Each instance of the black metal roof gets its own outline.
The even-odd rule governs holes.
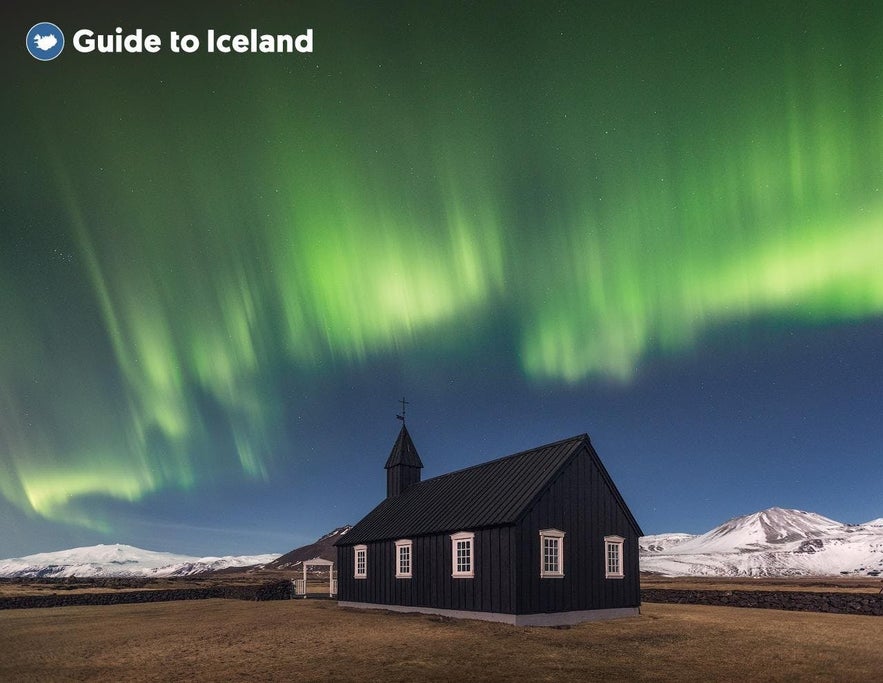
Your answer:
[[[588,434],[577,436],[416,483],[397,496],[385,499],[335,544],[347,545],[502,525],[514,523],[546,487],[566,462],[583,447],[595,458],[616,496],[621,498],[590,444]],[[636,521],[634,527],[640,531]]]
[[[423,464],[415,447],[408,431],[403,423],[401,430],[388,459],[385,465],[386,469],[399,465],[405,465],[419,468],[423,468]]]

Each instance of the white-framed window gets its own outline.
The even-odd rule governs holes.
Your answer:
[[[559,578],[564,576],[564,540],[565,532],[555,529],[546,529],[539,532],[540,538],[540,576],[543,578]]]
[[[359,579],[363,579],[367,578],[367,545],[356,545],[354,548],[354,578]]]
[[[411,540],[403,539],[395,542],[396,552],[396,578],[405,578],[410,579],[412,575],[413,544]]]
[[[616,535],[605,536],[604,542],[605,554],[605,578],[624,578],[623,563],[623,550],[624,538]]]
[[[457,578],[474,578],[474,533],[468,532],[461,532],[451,535],[452,547],[452,577]]]

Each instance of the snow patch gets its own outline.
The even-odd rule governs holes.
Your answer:
[[[277,558],[279,554],[269,554],[248,556],[196,557],[147,550],[123,544],[100,545],[83,547],[53,552],[36,554],[23,557],[0,560],[0,577],[9,578],[111,577],[158,577],[183,576],[232,567],[240,567],[266,564]]]
[[[685,534],[665,534],[643,537],[640,542],[640,570],[671,576],[782,576],[883,575],[883,518],[860,525],[848,525],[811,512],[773,507],[769,509],[732,519],[704,534],[693,536]]]

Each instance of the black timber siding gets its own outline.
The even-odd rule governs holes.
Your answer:
[[[395,579],[396,562],[394,541],[367,542],[367,579],[354,579],[354,546],[338,546],[338,599],[344,601],[476,611],[514,613],[517,599],[515,585],[516,529],[514,525],[474,530],[474,578],[452,578],[452,551],[449,533],[412,537],[412,579]]]
[[[519,521],[516,536],[519,549],[517,564],[517,597],[516,614],[527,614],[640,606],[638,541],[639,533],[614,490],[608,477],[590,456],[587,446],[573,457]],[[548,527],[564,531],[564,578],[540,578],[540,554],[539,531]],[[606,579],[604,536],[617,535],[624,538],[623,579]]]
[[[403,465],[396,465],[387,469],[387,497],[396,496],[400,495],[405,489],[420,481],[420,468]]]

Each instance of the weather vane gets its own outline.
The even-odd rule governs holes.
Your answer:
[[[406,401],[404,395],[403,398],[398,402],[402,404],[401,414],[397,414],[397,419],[401,420],[404,425],[406,414],[406,407],[410,403]]]

